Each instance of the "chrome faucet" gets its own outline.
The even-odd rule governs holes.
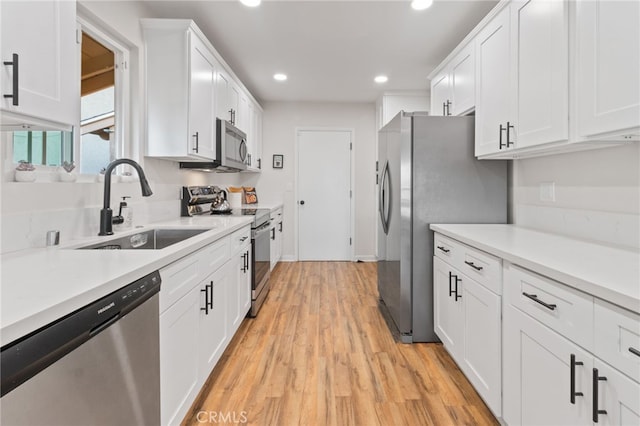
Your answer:
[[[141,167],[138,163],[130,159],[123,158],[115,160],[106,167],[104,183],[104,205],[100,212],[100,229],[99,236],[109,235],[113,234],[112,228],[113,222],[113,213],[110,206],[111,174],[115,167],[121,164],[127,164],[133,167],[137,172],[139,176],[142,193],[142,196],[147,197],[152,195],[152,191]]]

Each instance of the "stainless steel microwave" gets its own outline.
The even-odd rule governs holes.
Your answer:
[[[216,118],[216,160],[208,162],[180,162],[180,168],[185,169],[192,169],[204,171],[232,172],[246,170],[247,151],[246,134],[228,121]]]
[[[218,169],[228,168],[230,170],[242,170],[246,169],[247,149],[246,138],[246,134],[233,125],[228,121],[216,118],[216,157],[221,163]]]

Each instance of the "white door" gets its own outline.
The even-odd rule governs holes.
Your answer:
[[[451,93],[452,95],[451,115],[462,115],[474,108],[475,104],[475,43],[470,43],[466,48],[457,55],[452,62],[450,76]]]
[[[434,295],[435,303],[434,307],[435,327],[435,332],[442,341],[444,345],[449,352],[456,360],[460,360],[463,353],[463,322],[464,318],[463,303],[460,299],[463,289],[460,282],[457,283],[458,287],[457,290],[458,300],[456,300],[456,285],[453,281],[454,277],[451,272],[451,268],[439,258],[433,257],[434,279]]]
[[[595,359],[594,364],[594,369],[597,369],[597,374],[599,378],[605,378],[597,381],[598,391],[598,411],[602,410],[607,413],[602,413],[598,415],[598,424],[619,426],[626,425],[636,425],[640,424],[640,385],[630,379],[600,360]]]
[[[298,260],[351,260],[351,133],[347,131],[329,131],[299,130],[298,138]]]
[[[569,81],[568,66],[569,62],[568,51],[568,2],[554,2],[546,0],[517,0],[511,4],[511,106],[510,113],[514,126],[511,140],[517,141],[518,148],[567,140],[568,136],[568,87]]]
[[[189,118],[189,146],[190,154],[208,159],[216,159],[215,141],[214,102],[214,67],[209,57],[208,51],[203,42],[192,34],[191,39],[192,45],[190,53],[190,95]]]

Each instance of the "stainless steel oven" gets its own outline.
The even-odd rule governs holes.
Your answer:
[[[252,274],[252,301],[250,313],[250,317],[255,317],[267,296],[270,288],[269,280],[270,276],[270,230],[269,211],[267,210],[265,215],[256,213],[256,217],[252,231],[252,242],[251,246],[253,263]]]

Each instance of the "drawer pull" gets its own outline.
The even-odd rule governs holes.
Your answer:
[[[462,281],[457,275],[453,274],[449,271],[449,296],[454,296],[456,301],[461,298],[462,298],[462,296],[458,294],[458,283]],[[455,279],[455,289],[452,289],[451,282],[452,277],[453,278]]]
[[[470,266],[477,271],[479,271],[483,269],[483,267],[474,265],[474,262],[465,261],[464,263]]]
[[[441,246],[437,246],[438,249],[445,253],[449,253],[450,251],[450,249],[446,249],[445,247]]]
[[[557,306],[556,304],[549,304],[545,302],[544,302],[537,298],[537,295],[533,294],[529,294],[525,292],[521,294],[550,310],[555,310]]]
[[[583,365],[583,362],[577,361],[576,360],[575,354],[571,354],[570,359],[570,365],[571,363],[570,372],[570,402],[575,405],[575,396],[584,396],[582,392],[575,392],[575,367],[578,365]]]
[[[593,390],[593,422],[598,424],[598,416],[607,414],[607,410],[600,410],[598,407],[598,390],[599,381],[607,381],[607,377],[599,376],[597,368],[593,368],[593,373],[592,377],[593,383],[592,382]]]
[[[640,357],[640,351],[632,347],[629,347],[628,351],[635,355],[639,357]]]

